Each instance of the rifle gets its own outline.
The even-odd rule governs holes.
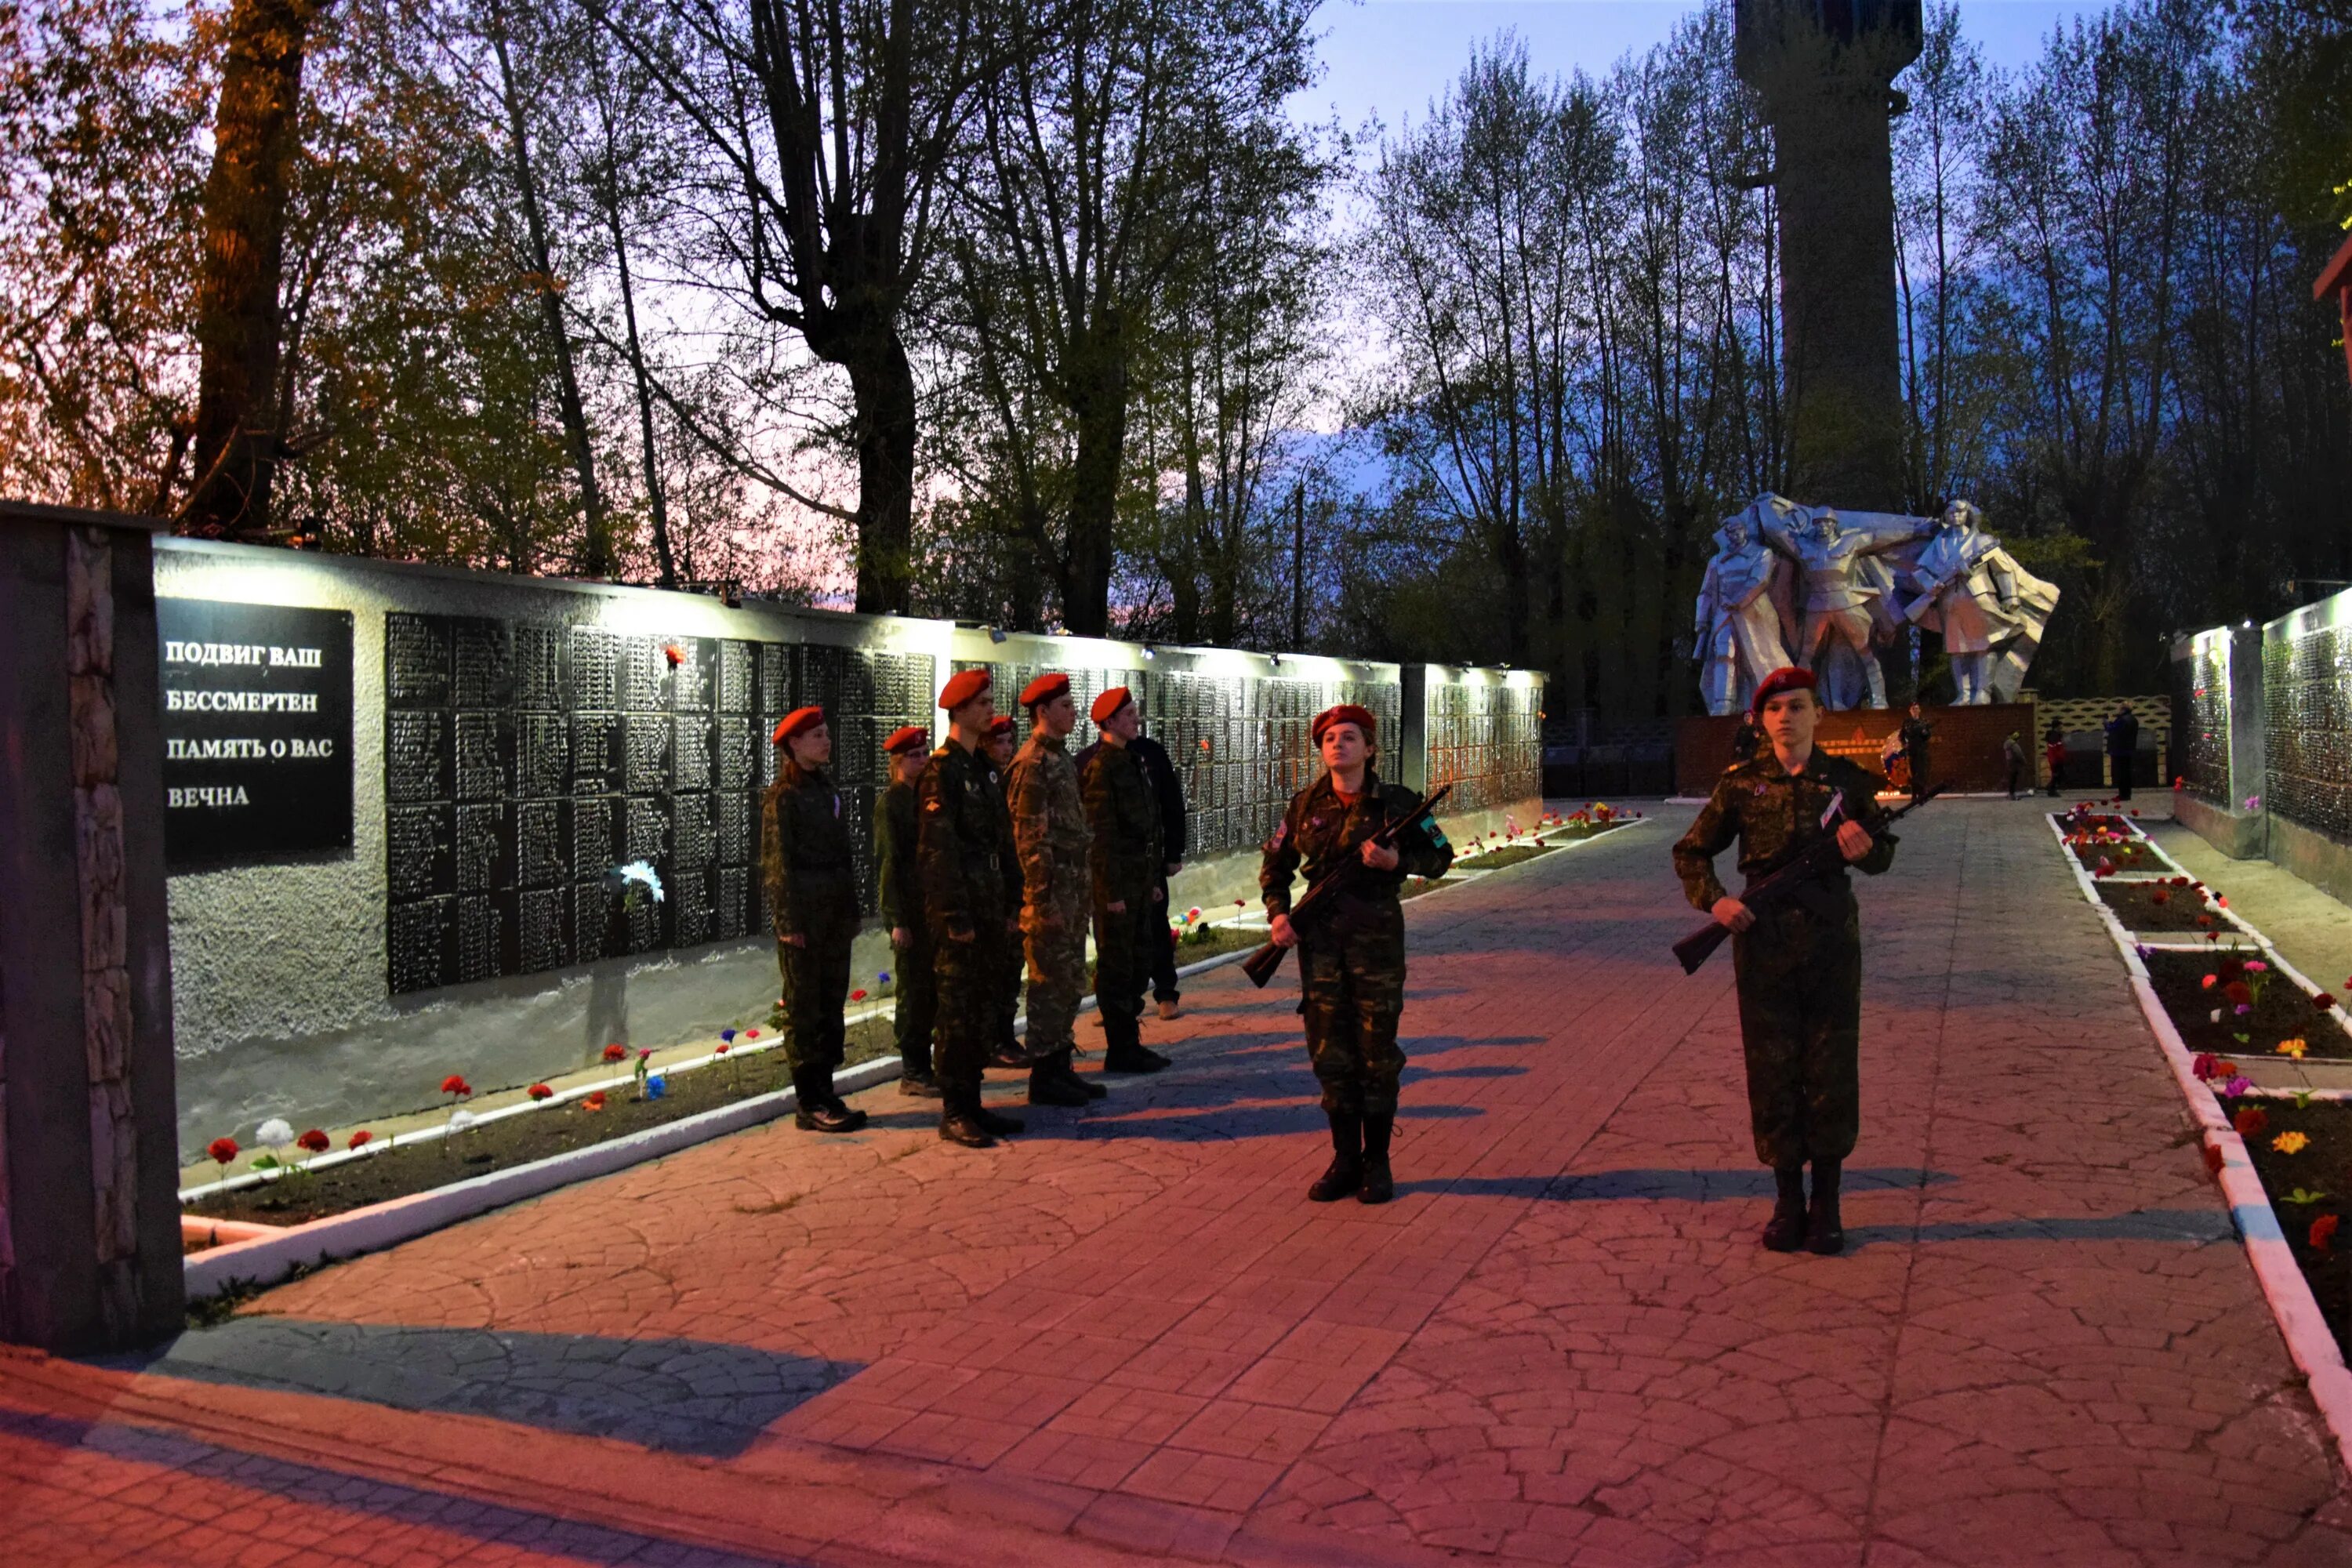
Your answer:
[[[1818,841],[1739,894],[1740,902],[1759,914],[1796,896],[1800,889],[1825,871],[1843,864],[1843,855],[1833,835]],[[1672,949],[1686,974],[1695,973],[1732,932],[1730,928],[1712,920],[1675,943]],[[1940,785],[1914,801],[1886,815],[1888,826],[1942,794]],[[1822,826],[1843,810],[1842,793],[1824,817]]]
[[[1337,897],[1334,885],[1350,885],[1367,870],[1360,858],[1360,847],[1364,842],[1391,847],[1403,827],[1431,815],[1454,787],[1449,783],[1424,798],[1412,811],[1389,819],[1370,836],[1352,846],[1347,856],[1320,881],[1310,884],[1288,912],[1295,929],[1303,919],[1314,920],[1313,910]],[[1286,949],[1270,941],[1244,961],[1244,970],[1256,987],[1264,988],[1279,970]]]

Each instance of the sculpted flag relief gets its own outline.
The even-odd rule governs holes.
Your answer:
[[[1702,695],[1712,715],[1741,713],[1765,674],[1790,664],[1816,673],[1824,708],[1886,707],[1885,678],[1877,655],[1910,626],[1938,634],[1951,664],[1955,705],[2015,701],[2058,596],[2057,588],[2025,571],[1984,526],[1974,503],[1955,500],[1938,519],[1802,506],[1768,492],[1720,526],[1696,602],[1696,647]]]

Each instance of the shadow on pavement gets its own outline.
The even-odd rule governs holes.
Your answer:
[[[1775,1193],[1771,1172],[1759,1167],[1751,1170],[1627,1169],[1583,1173],[1436,1179],[1397,1183],[1399,1193],[1421,1191],[1575,1202],[1640,1200],[1712,1202],[1769,1197]],[[1843,1173],[1846,1194],[1880,1188],[1906,1189],[1948,1184],[1957,1179],[1947,1173],[1902,1168],[1846,1168]]]
[[[2236,1235],[2230,1215],[2221,1211],[2158,1209],[2112,1215],[2053,1217],[2020,1217],[2001,1220],[1938,1222],[1915,1226],[1851,1226],[1846,1230],[1847,1250],[1873,1243],[1939,1242],[1979,1240],[2016,1241],[2089,1241],[2110,1240],[2196,1243],[2235,1242]]]
[[[481,1415],[568,1434],[613,1437],[667,1451],[724,1458],[740,1454],[765,1427],[806,1400],[857,1372],[862,1366],[714,1342],[330,1322],[257,1315],[182,1333],[163,1347],[138,1357],[107,1358],[94,1363],[208,1383],[326,1395],[411,1411]]]

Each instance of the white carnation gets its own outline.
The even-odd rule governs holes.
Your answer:
[[[291,1143],[295,1135],[289,1122],[285,1120],[273,1118],[261,1123],[257,1132],[257,1140],[260,1144],[275,1146]]]

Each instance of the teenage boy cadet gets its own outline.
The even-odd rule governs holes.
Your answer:
[[[1016,1029],[1025,963],[1022,939],[1017,931],[1006,944],[1003,972],[997,993],[997,1014],[991,1045],[990,1064],[996,1067],[1026,1068],[1033,1064]],[[984,752],[998,789],[1008,808],[1004,825],[1005,852],[1017,858],[1017,846],[1013,845],[1009,795],[1009,769],[1017,751],[1014,721],[1010,714],[997,713],[990,723]]]
[[[917,782],[928,761],[929,737],[924,728],[909,725],[894,731],[885,742],[888,783],[876,805],[875,837],[879,870],[879,908],[883,925],[889,936],[898,986],[893,1032],[903,1061],[898,1093],[910,1098],[939,1099],[940,1091],[933,1064],[933,1032],[937,1015],[933,949],[924,919],[919,862]]]
[[[1155,883],[1155,900],[1165,914],[1173,909],[1169,891],[1170,879],[1181,871],[1188,843],[1188,811],[1181,779],[1166,749],[1150,736],[1139,731],[1129,743],[1150,778],[1160,813],[1162,861]],[[1160,1018],[1171,1021],[1180,1016],[1181,993],[1178,980],[1176,933],[1171,924],[1162,921],[1166,942],[1145,942],[1152,991]]]
[[[1076,725],[1076,706],[1067,674],[1047,673],[1032,681],[1020,697],[1031,718],[1031,732],[1009,768],[1007,796],[1024,881],[1021,927],[1028,973],[1027,1050],[1030,1061],[1030,1104],[1081,1107],[1107,1092],[1074,1073],[1074,1026],[1078,1001],[1086,990],[1085,950],[1090,902],[1090,836],[1076,768],[1066,752],[1066,738]]]
[[[1169,1065],[1169,1058],[1140,1045],[1139,1021],[1150,971],[1145,942],[1164,939],[1165,910],[1159,880],[1164,862],[1160,812],[1151,783],[1129,744],[1139,730],[1139,713],[1127,687],[1112,687],[1096,698],[1089,710],[1101,740],[1086,756],[1080,782],[1091,835],[1097,1010],[1106,1038],[1105,1072],[1155,1073]]]

